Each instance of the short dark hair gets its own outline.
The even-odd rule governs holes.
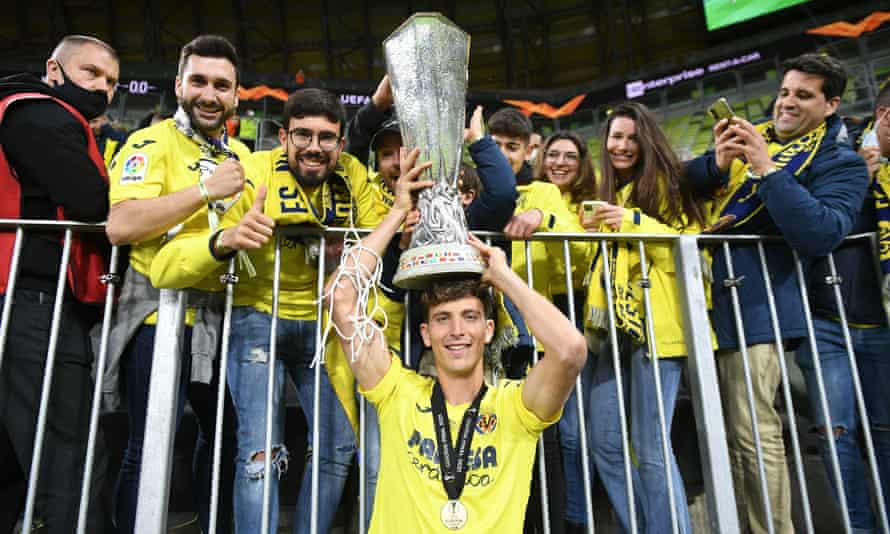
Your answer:
[[[847,73],[842,63],[836,59],[828,55],[813,53],[808,53],[786,60],[782,65],[782,69],[785,74],[792,70],[823,77],[822,91],[827,100],[842,96],[847,85]]]
[[[480,276],[469,276],[436,280],[431,282],[429,286],[421,291],[420,300],[422,311],[423,322],[428,322],[430,309],[434,306],[467,297],[476,297],[481,301],[486,319],[494,319],[494,300],[488,285],[482,284]]]
[[[178,75],[182,76],[186,64],[189,58],[193,55],[202,57],[227,59],[233,66],[235,71],[235,82],[238,83],[240,78],[238,54],[233,44],[225,37],[218,35],[207,34],[198,36],[184,46],[181,50],[178,68]]]
[[[515,108],[508,107],[499,110],[492,114],[488,121],[488,127],[491,134],[508,136],[520,139],[527,143],[533,131],[533,126],[531,120]]]
[[[472,191],[477,195],[482,192],[483,186],[481,180],[475,167],[465,162],[461,162],[460,167],[460,174],[458,182],[458,188],[461,193],[468,193]]]
[[[884,83],[883,87],[880,90],[875,100],[875,109],[882,107],[890,107],[890,83]]]
[[[285,103],[282,117],[285,128],[289,128],[290,118],[298,119],[315,116],[323,116],[328,120],[340,125],[340,137],[345,134],[346,110],[338,96],[327,90],[315,88],[306,88],[294,91]]]
[[[52,52],[50,57],[63,62],[68,58],[73,50],[86,44],[90,44],[102,48],[108,52],[115,61],[119,63],[119,56],[115,49],[107,43],[95,37],[86,35],[67,35],[61,39]]]

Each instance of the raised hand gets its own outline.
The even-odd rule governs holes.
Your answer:
[[[264,205],[267,194],[267,189],[265,185],[259,185],[256,198],[251,208],[242,217],[237,226],[225,230],[220,237],[220,243],[225,249],[232,250],[257,249],[268,243],[274,231],[275,221],[270,217],[264,214]]]
[[[219,164],[210,176],[203,181],[211,200],[225,199],[243,190],[245,179],[243,167],[236,159],[227,159]]]
[[[388,75],[385,74],[372,96],[372,102],[377,109],[382,112],[388,110],[393,104],[393,93]]]
[[[407,212],[415,208],[416,204],[416,194],[425,188],[433,186],[434,182],[430,180],[418,180],[421,174],[432,166],[432,162],[425,162],[421,164],[416,164],[420,154],[420,149],[416,148],[408,152],[405,147],[400,147],[400,177],[396,184],[395,196],[393,204],[393,209],[403,210]]]
[[[501,289],[500,283],[507,275],[513,273],[507,261],[505,253],[501,248],[487,245],[480,240],[474,235],[471,232],[468,236],[468,242],[479,251],[486,263],[486,268],[482,275],[482,281],[495,287]]]
[[[464,130],[464,140],[466,143],[471,144],[481,139],[484,135],[483,108],[481,105],[475,108],[470,120],[469,127]]]

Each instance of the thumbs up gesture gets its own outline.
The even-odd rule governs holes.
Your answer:
[[[237,226],[224,230],[218,240],[217,253],[224,254],[233,250],[258,249],[268,242],[274,231],[275,221],[263,213],[267,190],[266,185],[260,185],[257,191],[256,198],[251,208],[242,217]]]

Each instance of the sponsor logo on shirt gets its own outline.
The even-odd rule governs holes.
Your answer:
[[[140,183],[144,181],[148,166],[149,160],[148,155],[143,153],[137,153],[128,157],[123,166],[120,181],[121,184],[136,183]]]

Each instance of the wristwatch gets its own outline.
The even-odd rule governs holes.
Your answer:
[[[765,173],[759,174],[754,172],[752,168],[749,165],[746,175],[747,179],[761,180],[767,176],[776,172],[779,170],[774,166],[769,167]]]

